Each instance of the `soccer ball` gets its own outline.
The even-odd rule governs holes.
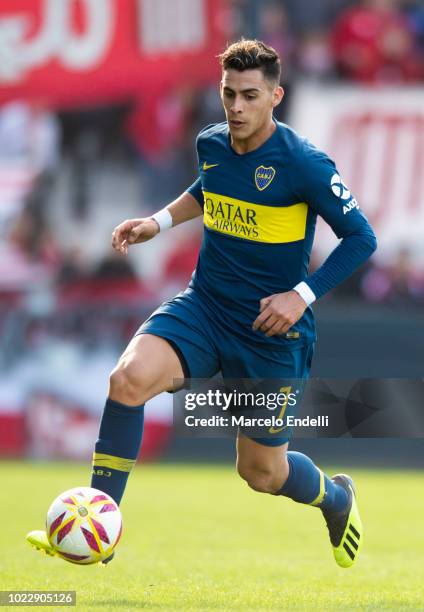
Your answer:
[[[119,541],[122,531],[122,517],[119,507],[111,497],[102,491],[88,487],[77,487],[61,493],[52,503],[47,513],[46,526],[47,536],[51,545],[59,556],[72,563],[89,565],[108,558]]]

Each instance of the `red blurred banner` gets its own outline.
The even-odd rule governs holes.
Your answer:
[[[167,87],[192,83],[200,84],[212,82],[220,74],[216,56],[224,44],[223,22],[224,16],[221,0],[14,0],[0,0],[0,103],[16,98],[37,99],[62,108],[116,101],[160,91]]]

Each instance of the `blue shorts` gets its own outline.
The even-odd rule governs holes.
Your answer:
[[[289,350],[271,350],[265,346],[255,345],[230,333],[227,327],[223,328],[217,315],[192,290],[181,293],[174,298],[162,304],[141,326],[135,334],[152,334],[166,339],[175,349],[180,359],[185,377],[202,379],[214,377],[220,371],[224,379],[274,379],[285,380],[300,379],[304,381],[308,378],[312,359],[314,344],[309,344]],[[257,442],[269,446],[278,446],[286,443],[291,438],[289,427],[284,432],[284,437],[279,436],[263,438],[252,438]],[[296,406],[301,402],[298,396]],[[294,413],[287,411],[286,415]]]

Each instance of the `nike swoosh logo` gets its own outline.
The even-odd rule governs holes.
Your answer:
[[[203,165],[203,170],[205,171],[211,168],[218,166],[220,164],[207,164],[205,161]]]

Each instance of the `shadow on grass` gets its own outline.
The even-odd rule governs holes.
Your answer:
[[[96,601],[97,602],[90,602],[89,607],[94,608],[124,608],[128,610],[137,609],[152,609],[175,610],[183,610],[187,609],[187,605],[176,603],[170,604],[169,602],[164,603],[145,601],[136,601],[132,599],[111,599],[113,598]],[[200,601],[197,608],[200,610],[214,610],[212,609],[224,610],[222,603],[216,602],[208,602],[203,605]],[[245,606],[241,605],[233,608],[227,608],[227,610],[246,610]],[[77,606],[82,604],[77,602]]]
[[[109,599],[105,599],[99,600],[95,602],[90,602],[89,607],[92,608],[98,607],[101,608],[106,608],[107,606],[119,608],[123,608],[129,610],[140,608],[140,609],[153,608],[163,608],[163,604],[158,603],[154,603],[147,601],[137,601],[133,599],[115,599],[111,598]],[[83,605],[82,603],[79,605]]]

